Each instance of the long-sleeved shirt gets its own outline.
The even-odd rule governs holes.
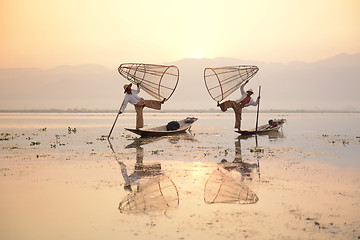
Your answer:
[[[125,184],[129,184],[137,182],[140,178],[139,175],[135,173],[135,172],[130,175],[127,174],[126,164],[125,166],[125,164],[121,162],[120,164],[121,166],[121,172],[123,177],[125,181]]]
[[[123,100],[122,106],[120,111],[123,112],[124,112],[125,108],[126,108],[128,103],[135,105],[136,104],[141,100],[141,99],[142,98],[137,95],[140,91],[139,87],[137,90],[132,89],[131,94],[126,93],[124,97],[124,102]]]
[[[247,94],[244,90],[244,87],[246,83],[240,86],[241,96],[240,98],[236,100],[236,101],[239,105],[241,101],[246,98]],[[250,97],[250,101],[246,104],[245,103],[244,107],[251,106],[257,106],[258,103],[251,98]]]

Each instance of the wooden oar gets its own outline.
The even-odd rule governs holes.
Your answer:
[[[255,134],[257,135],[258,127],[258,122],[259,112],[260,98],[261,86],[259,86],[259,96],[258,94],[259,99],[257,108],[257,112],[256,125],[256,130]]]

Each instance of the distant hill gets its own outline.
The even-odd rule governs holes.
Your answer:
[[[360,54],[341,54],[330,58],[311,63],[297,62],[286,64],[260,62],[229,58],[201,59],[184,59],[174,62],[164,63],[176,65],[180,71],[180,77],[179,84],[173,96],[164,106],[164,110],[179,109],[190,110],[216,108],[216,104],[209,95],[205,87],[203,76],[203,68],[249,64],[258,66],[260,70],[256,76],[251,80],[246,88],[252,88],[257,96],[259,83],[262,87],[261,109],[267,110],[276,109],[299,110],[335,110],[360,111],[360,96],[358,92],[360,88]],[[61,66],[51,69],[26,68],[22,69],[0,69],[0,110],[15,109],[52,109],[84,108],[93,110],[97,109],[106,110],[113,109],[117,110],[123,99],[123,84],[128,82],[117,71],[117,65],[112,70],[101,65],[85,64],[76,66]],[[233,100],[239,97],[239,92],[237,91],[228,97]],[[142,97],[151,98],[142,91]]]
[[[202,108],[215,107],[215,103],[210,97],[205,87],[203,76],[203,71],[205,67],[214,67],[251,64],[252,65],[257,65],[260,69],[256,76],[250,81],[246,87],[251,88],[257,93],[258,85],[262,85],[261,98],[261,109],[284,109],[295,110],[299,109],[318,110],[360,110],[360,96],[358,92],[360,85],[360,54],[348,55],[350,54],[341,54],[331,58],[312,63],[294,62],[287,64],[258,62],[227,58],[205,59],[184,59],[172,64],[179,66],[181,76],[179,86],[173,97],[173,102],[181,101],[184,106],[191,106],[195,95],[204,101],[192,104]],[[239,92],[237,91],[228,97],[234,99],[238,98]],[[184,98],[185,95],[189,97]]]

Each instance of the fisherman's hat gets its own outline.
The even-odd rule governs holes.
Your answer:
[[[127,88],[131,88],[132,84],[131,82],[130,84],[126,84],[122,87],[124,87],[124,93],[126,93]]]
[[[252,89],[250,89],[245,92],[251,92],[253,94],[254,93]]]

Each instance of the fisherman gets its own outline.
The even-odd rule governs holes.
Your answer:
[[[144,126],[143,113],[143,108],[146,107],[158,110],[161,110],[161,105],[166,101],[165,97],[162,101],[152,100],[145,100],[137,95],[140,91],[139,84],[137,84],[137,90],[131,89],[132,84],[131,83],[129,84],[125,84],[124,87],[124,93],[126,93],[124,97],[124,100],[120,109],[119,114],[123,113],[128,103],[133,104],[135,108],[136,112],[136,129],[142,128]]]
[[[250,89],[245,92],[244,90],[244,86],[250,81],[248,80],[246,81],[241,86],[240,84],[241,97],[235,101],[231,100],[226,101],[222,103],[217,102],[217,106],[220,107],[223,112],[224,112],[229,108],[233,108],[233,109],[235,113],[235,128],[237,128],[240,132],[241,130],[241,121],[242,109],[245,107],[252,106],[256,106],[259,102],[260,96],[258,96],[256,103],[251,97],[252,93],[253,95],[253,91],[254,90]]]

